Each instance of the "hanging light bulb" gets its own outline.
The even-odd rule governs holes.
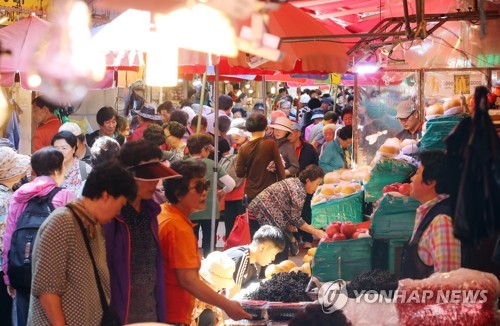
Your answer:
[[[247,84],[246,82],[245,87],[247,90],[250,88],[250,84],[248,83]]]
[[[158,31],[170,34],[175,30],[177,37],[176,42],[178,47],[201,52],[209,53],[231,57],[237,56],[238,52],[236,42],[236,34],[230,20],[223,12],[203,4],[199,3],[189,8],[183,8],[173,11],[166,15],[155,15],[155,21]]]
[[[274,86],[272,86],[270,90],[271,92],[271,94],[276,94],[276,87]]]
[[[145,81],[147,85],[154,86],[160,86],[164,87],[175,86],[178,84],[178,48],[175,46],[171,46],[172,42],[165,41],[165,37],[161,33],[155,32],[151,32],[150,35],[149,49],[147,53],[146,70],[146,76]]]
[[[82,1],[57,0],[53,2],[52,24],[31,64],[31,72],[28,77],[29,85],[35,87],[37,83],[48,98],[61,103],[81,101],[87,93],[88,87],[103,79],[106,67],[103,54],[95,49],[92,42],[89,27],[89,14],[87,5]]]

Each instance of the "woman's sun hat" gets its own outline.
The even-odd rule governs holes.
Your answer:
[[[144,118],[152,120],[158,121],[162,120],[161,116],[157,115],[156,113],[156,109],[151,106],[145,105],[144,105],[139,109],[141,110],[134,110],[135,113]]]
[[[0,181],[3,181],[11,179],[15,177],[23,176],[27,173],[30,168],[30,157],[25,155],[17,154],[13,149],[6,147],[0,147]]]
[[[234,287],[235,283],[233,277],[235,270],[235,262],[228,256],[222,252],[214,251],[207,256],[201,263],[200,274],[207,282],[220,289],[230,289]]]
[[[269,127],[276,129],[283,130],[288,132],[292,132],[291,126],[292,128],[292,121],[285,117],[278,117],[273,124],[270,124]]]

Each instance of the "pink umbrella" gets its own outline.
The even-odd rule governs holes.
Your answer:
[[[0,75],[1,73],[0,85],[8,87],[13,85],[16,73],[20,73],[21,85],[23,88],[28,89],[27,80],[27,72],[31,58],[36,51],[41,40],[49,27],[49,23],[35,16],[31,16],[27,18],[0,29],[0,41],[3,48],[11,51],[11,55],[0,58]]]
[[[0,86],[9,87],[13,85],[15,81],[15,76],[18,72],[20,76],[21,87],[25,89],[38,90],[28,85],[28,73],[30,61],[35,54],[45,34],[50,27],[50,23],[35,16],[31,16],[0,29],[0,41],[3,48],[11,51],[11,55],[5,55],[0,58]],[[107,71],[103,80],[94,84],[91,89],[103,89],[113,87],[113,71]]]

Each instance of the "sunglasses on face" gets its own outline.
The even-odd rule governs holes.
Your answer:
[[[191,187],[188,188],[191,189],[195,189],[196,192],[201,195],[204,191],[208,191],[210,188],[210,181],[208,180],[204,180],[206,181],[198,181],[195,186]]]

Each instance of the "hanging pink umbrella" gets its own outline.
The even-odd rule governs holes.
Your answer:
[[[50,23],[35,16],[31,16],[0,29],[0,41],[3,48],[7,50],[11,51],[11,55],[3,55],[0,59],[0,86],[9,87],[13,85],[15,81],[15,75],[19,72],[21,87],[24,89],[39,90],[28,85],[28,72],[31,59],[35,54],[44,36],[50,27]],[[103,89],[113,87],[113,71],[108,71],[103,80],[94,84],[90,89]]]
[[[0,72],[1,76],[0,85],[8,87],[13,85],[16,73],[20,73],[21,85],[23,88],[28,89],[27,80],[27,72],[31,58],[36,51],[42,38],[49,28],[49,23],[35,16],[31,16],[0,29],[0,41],[3,48],[12,51],[10,56],[5,55],[0,58]]]

